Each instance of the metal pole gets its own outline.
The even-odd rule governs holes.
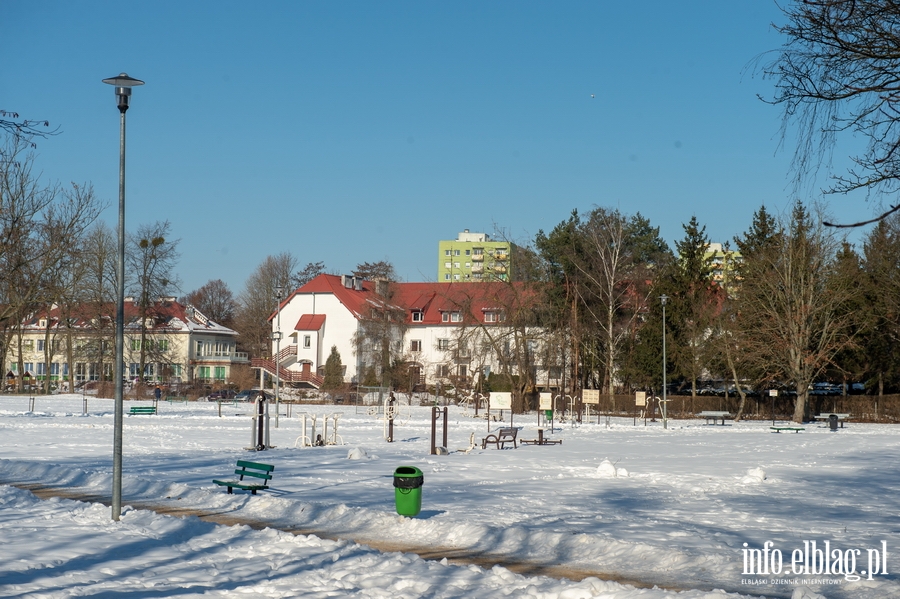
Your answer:
[[[276,428],[279,427],[280,400],[279,388],[280,386],[280,341],[281,337],[280,320],[281,289],[276,292],[277,307],[276,305],[277,319],[276,348],[275,359],[275,382]]]
[[[126,105],[120,107],[120,149],[119,182],[118,241],[117,264],[117,299],[115,341],[115,366],[114,371],[115,383],[114,440],[113,461],[112,516],[113,521],[119,521],[121,512],[123,425],[124,373],[123,369],[124,339],[124,267],[125,245],[125,159],[126,137]]]
[[[664,429],[667,429],[667,374],[666,351],[666,314],[665,309],[667,297],[664,295],[660,298],[662,302],[663,328],[662,348],[663,352],[663,385],[662,392],[663,396],[661,413],[662,414]]]

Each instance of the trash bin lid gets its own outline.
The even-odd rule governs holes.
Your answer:
[[[396,468],[394,472],[394,477],[415,477],[422,476],[423,472],[419,468],[411,466],[401,466]]]
[[[424,477],[422,471],[416,467],[408,466],[401,466],[394,471],[393,487],[403,489],[413,489],[421,487],[424,481]]]

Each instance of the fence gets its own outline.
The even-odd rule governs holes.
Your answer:
[[[900,423],[900,393],[882,396],[864,395],[832,396],[810,395],[808,399],[808,413],[814,415],[826,411],[851,414],[854,421],[873,422]],[[688,418],[701,411],[727,411],[733,414],[737,413],[740,397],[732,395],[727,396],[700,395],[693,398],[689,395],[668,395],[668,416],[672,418]],[[625,415],[631,416],[635,409],[635,399],[633,395],[618,394],[613,396],[601,395],[598,408],[603,413]],[[746,398],[744,409],[744,418],[765,420],[772,418],[773,408],[773,399],[768,396],[752,396]],[[782,395],[775,398],[774,403],[775,417],[780,420],[788,420],[793,417],[795,396]],[[596,409],[592,405],[592,412]]]

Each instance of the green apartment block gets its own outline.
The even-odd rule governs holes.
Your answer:
[[[514,250],[514,245],[507,241],[493,241],[486,233],[472,233],[467,229],[459,233],[457,240],[440,240],[439,245],[437,282],[474,282],[496,280],[509,280],[511,273],[511,257]]]

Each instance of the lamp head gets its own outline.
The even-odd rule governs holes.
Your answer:
[[[120,73],[118,76],[102,80],[102,82],[115,86],[119,110],[123,113],[129,108],[129,101],[131,94],[131,87],[143,85],[143,81],[130,77],[125,73]]]
[[[662,305],[665,306],[669,296],[663,295],[659,297],[660,300]]]

